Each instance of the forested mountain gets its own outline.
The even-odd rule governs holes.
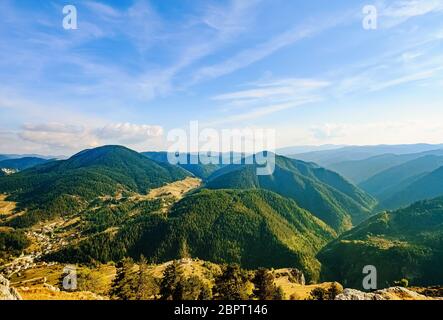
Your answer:
[[[190,174],[180,168],[164,163],[157,163],[134,151],[120,146],[105,146],[99,148],[83,151],[73,156],[67,160],[50,162],[0,179],[0,193],[12,194],[10,199],[18,202],[20,207],[28,209],[26,214],[12,221],[13,225],[24,226],[32,224],[42,219],[58,215],[81,211],[87,201],[102,195],[113,195],[118,192],[125,193],[139,192],[144,193],[148,190],[185,177]]]
[[[385,154],[379,156],[371,157],[367,159],[359,160],[346,161],[333,164],[329,165],[328,169],[335,171],[341,175],[357,185],[390,168],[394,167],[403,163],[411,159],[409,155],[403,155]],[[405,157],[409,157],[406,160]]]
[[[210,164],[202,164],[200,163],[198,155],[194,154],[186,154],[187,159],[189,164],[179,164],[179,166],[190,172],[197,177],[202,179],[206,179],[213,173],[222,167],[222,165]],[[168,162],[168,152],[143,152],[142,154],[155,161],[166,163]]]
[[[216,172],[212,175],[206,185],[209,189],[241,189],[258,188],[267,189],[294,200],[302,207],[308,210],[339,232],[347,230],[370,216],[370,212],[376,203],[374,199],[336,173],[320,167],[314,164],[287,158],[280,156],[276,156],[276,166],[273,175],[260,176],[256,174],[257,165],[231,165]]]
[[[185,198],[174,206],[168,216],[156,214],[145,214],[122,226],[116,235],[104,233],[83,242],[56,254],[54,258],[65,261],[102,261],[117,260],[127,255],[137,258],[142,254],[152,260],[159,262],[187,256],[221,263],[236,262],[247,268],[264,267],[297,267],[305,271],[309,279],[318,280],[320,266],[314,256],[324,245],[337,235],[333,230],[306,210],[299,208],[295,202],[268,191],[258,190],[237,191],[233,190],[203,190]]]
[[[329,165],[327,168],[337,172],[352,182],[360,186],[360,184],[365,183],[370,180],[375,176],[390,169],[416,159],[423,158],[427,156],[443,156],[443,149],[438,150],[434,150],[418,153],[396,155],[398,154],[385,154],[361,160],[345,161]]]
[[[360,187],[375,197],[381,202],[383,202],[404,189],[410,184],[421,177],[443,166],[443,156],[430,155],[422,157],[407,162],[391,168],[380,173],[360,184]],[[412,200],[409,204],[413,202]]]
[[[399,191],[381,202],[380,206],[383,208],[394,209],[406,206],[416,201],[430,199],[443,195],[443,167],[441,167],[431,173],[422,175],[407,184]]]
[[[51,161],[46,159],[34,157],[23,157],[25,158],[12,159],[8,159],[0,161],[0,168],[15,169],[20,171]]]
[[[407,208],[391,212],[385,212],[371,218],[326,246],[318,255],[323,267],[322,272],[323,279],[338,281],[346,286],[358,288],[362,287],[363,267],[371,264],[377,268],[378,287],[386,287],[403,278],[408,279],[411,285],[430,285],[443,283],[443,270],[441,266],[443,262],[443,198],[438,198],[433,200],[418,202]]]
[[[292,155],[291,158],[297,159],[310,162],[314,162],[325,167],[329,167],[330,165],[346,161],[364,160],[369,158],[386,154],[391,154],[402,155],[425,152],[434,150],[443,149],[443,145],[419,144],[413,144],[409,145],[386,145],[364,146],[347,146],[339,149],[331,150],[317,151]]]

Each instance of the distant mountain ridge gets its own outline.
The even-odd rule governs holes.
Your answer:
[[[8,159],[0,161],[0,168],[13,169],[20,170],[18,171],[24,170],[50,161],[52,160],[34,157],[23,157],[25,158],[9,159]]]
[[[434,145],[430,144],[413,144],[409,145],[386,145],[364,146],[347,146],[342,148],[331,150],[317,151],[292,155],[289,157],[310,162],[314,162],[320,165],[327,167],[334,164],[346,161],[351,161],[368,159],[368,158],[385,154],[394,154],[398,155],[418,153],[434,150],[443,149],[443,144],[438,144]]]
[[[361,183],[359,186],[364,190],[375,197],[381,202],[385,201],[397,193],[401,191],[416,180],[425,175],[430,173],[443,165],[443,156],[431,155],[427,155],[409,161],[393,167],[382,172]]]
[[[384,154],[361,160],[344,161],[333,164],[327,166],[328,169],[335,171],[339,173],[349,180],[359,185],[379,174],[389,169],[419,158],[430,155],[439,156],[443,156],[443,149],[438,149],[418,153],[408,154]]]
[[[443,196],[443,166],[427,174],[422,174],[410,181],[400,190],[381,202],[380,205],[382,208],[393,209],[403,207],[420,200],[428,200],[436,197]]]

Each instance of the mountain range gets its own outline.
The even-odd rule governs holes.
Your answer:
[[[377,198],[381,202],[387,201],[397,193],[401,191],[410,184],[422,177],[443,166],[443,156],[433,155],[426,155],[400,164],[383,171],[373,176],[360,184],[360,187]]]
[[[443,284],[443,275],[439,267],[442,261],[443,229],[443,156],[440,149],[413,153],[377,155],[364,159],[341,162],[340,171],[356,172],[368,164],[367,178],[357,186],[340,174],[318,164],[275,155],[275,171],[269,176],[258,176],[256,164],[205,165],[199,164],[172,166],[167,161],[167,152],[139,153],[120,146],[105,146],[80,152],[66,160],[20,159],[8,163],[21,171],[0,177],[0,194],[17,205],[11,218],[0,219],[0,235],[5,243],[18,243],[9,254],[16,254],[29,245],[24,231],[39,222],[51,221],[59,216],[74,220],[79,239],[45,256],[44,260],[70,263],[115,262],[127,257],[137,259],[142,255],[154,262],[163,262],[178,258],[191,257],[221,263],[237,263],[247,268],[269,268],[292,267],[302,270],[310,281],[338,281],[347,286],[361,288],[362,268],[366,265],[376,265],[379,275],[379,287],[389,286],[404,277],[416,285]],[[203,185],[176,198],[165,189],[156,193],[160,198],[147,197],[150,191],[193,176],[201,178]],[[415,147],[397,147],[402,151],[431,147],[422,145]],[[197,160],[192,153],[187,159]]]
[[[219,170],[209,177],[206,187],[212,189],[267,189],[294,200],[301,206],[311,212],[338,232],[343,232],[369,217],[372,209],[376,204],[376,200],[346,180],[336,173],[313,164],[276,155],[275,160],[275,169],[272,175],[257,176],[256,171],[258,165],[230,165]]]
[[[336,149],[328,150],[316,151],[305,153],[294,154],[289,157],[310,162],[314,162],[320,165],[327,167],[331,165],[347,161],[364,160],[372,157],[389,154],[400,155],[419,153],[435,150],[443,149],[443,144],[410,144],[406,145],[385,145],[363,146],[348,146]]]

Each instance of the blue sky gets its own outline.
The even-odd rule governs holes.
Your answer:
[[[375,0],[371,1],[327,0],[301,1],[283,0],[242,0],[220,1],[173,0],[63,1],[2,0],[0,4],[0,153],[17,153],[69,154],[85,148],[111,143],[123,144],[138,150],[158,150],[166,148],[164,138],[169,129],[189,126],[189,121],[198,120],[201,125],[218,129],[251,127],[276,128],[278,146],[336,144],[355,144],[442,143],[443,132],[443,0]],[[78,30],[64,30],[62,8],[68,4],[76,5],[78,17]],[[376,30],[365,30],[362,25],[364,5],[375,5],[378,15]]]

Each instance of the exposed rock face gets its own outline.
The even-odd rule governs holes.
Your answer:
[[[0,276],[0,300],[22,300],[22,299],[20,295],[15,289],[10,287],[10,285],[9,280],[8,280],[1,275]]]
[[[417,293],[402,287],[393,287],[369,293],[364,292],[353,289],[345,289],[342,294],[337,295],[336,300],[433,300],[435,299]]]

